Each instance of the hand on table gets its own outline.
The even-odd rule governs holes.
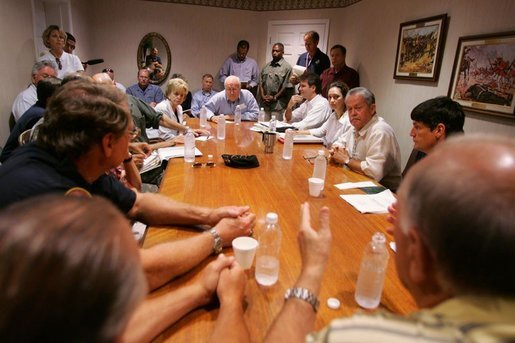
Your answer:
[[[351,157],[345,147],[334,146],[333,147],[330,151],[330,157],[332,162],[339,164],[345,164],[345,160],[346,162]]]
[[[144,161],[144,160],[147,156],[144,154],[134,154],[132,155],[133,161],[138,169],[141,169],[143,165]]]
[[[212,226],[216,225],[221,219],[228,217],[232,218],[236,218],[250,211],[250,206],[225,206],[213,209],[212,209],[207,219],[206,224]]]
[[[248,212],[234,218],[224,218],[214,227],[220,236],[225,247],[231,246],[232,240],[238,237],[243,236],[248,236],[252,234],[256,219],[256,215],[252,213]]]
[[[212,133],[208,130],[202,129],[193,129],[193,131],[196,137],[201,136],[210,136],[211,134]]]
[[[133,142],[129,143],[129,150],[134,153],[138,154],[142,154],[146,156],[149,156],[153,149],[152,148],[148,143],[144,142]]]
[[[386,219],[392,226],[387,227],[386,230],[390,235],[393,235],[394,227],[395,224],[398,218],[397,217],[397,211],[398,203],[396,200],[392,205],[388,206],[388,214],[386,218]]]
[[[323,207],[319,213],[319,228],[317,232],[311,227],[310,220],[309,204],[307,202],[301,205],[301,221],[298,236],[298,241],[301,255],[302,265],[302,271],[314,273],[315,276],[321,278],[330,253],[331,241],[332,239],[329,222],[329,210],[327,207]]]
[[[231,120],[235,117],[232,115],[223,115],[221,114],[219,115],[212,116],[210,120],[215,123],[218,123],[218,121],[220,117],[221,116],[225,116],[223,117],[227,120]]]
[[[211,299],[217,288],[222,271],[234,264],[235,260],[233,256],[228,257],[223,254],[219,254],[216,260],[212,261],[206,266],[202,272],[199,280],[197,283],[201,290],[202,298],[204,303],[208,303]]]
[[[220,302],[222,306],[228,303],[234,303],[241,306],[244,298],[245,287],[246,283],[246,276],[243,269],[239,265],[235,260],[229,267],[222,270],[218,281],[217,292],[218,297]]]

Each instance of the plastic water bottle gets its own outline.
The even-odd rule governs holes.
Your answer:
[[[374,309],[379,305],[384,283],[386,269],[389,257],[387,249],[385,245],[386,239],[383,233],[377,232],[372,236],[371,242],[367,246],[364,251],[361,263],[360,271],[358,276],[355,294],[355,299],[359,306],[368,309]]]
[[[289,129],[288,128],[285,132],[284,144],[283,149],[283,159],[288,160],[292,159],[293,150],[294,132],[293,130]]]
[[[207,125],[207,110],[205,106],[201,106],[203,107],[200,110],[199,116],[200,118],[200,127],[205,128]]]
[[[319,178],[325,180],[327,164],[327,160],[326,158],[323,150],[319,150],[314,162],[314,168],[312,177],[317,178]]]
[[[273,132],[277,131],[276,130],[277,122],[276,117],[275,115],[271,115],[271,119],[269,123],[269,130]]]
[[[217,124],[217,139],[222,140],[226,139],[225,138],[226,133],[225,132],[225,118],[223,114],[222,113],[219,117]]]
[[[278,225],[278,214],[271,212],[266,215],[265,227],[260,234],[259,243],[256,254],[256,263],[255,276],[256,280],[260,285],[267,286],[271,286],[277,282],[279,273],[279,261],[281,238],[281,231]]]
[[[258,115],[258,122],[264,122],[266,117],[266,113],[263,107],[261,107]]]
[[[187,133],[185,134],[184,141],[184,161],[190,163],[195,161],[195,136],[193,132],[190,128],[187,128]]]
[[[238,105],[235,107],[234,114],[234,121],[235,125],[239,125],[241,124],[242,116],[240,105]]]

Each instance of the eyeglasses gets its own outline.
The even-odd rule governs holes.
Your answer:
[[[318,157],[318,153],[317,155],[309,156],[303,156],[304,160],[305,160],[311,164],[314,164],[314,160]],[[325,160],[328,160],[327,156],[325,156],[323,157],[327,159]]]
[[[206,167],[211,168],[215,167],[216,164],[213,162],[202,163],[200,162],[194,162],[192,165],[193,168],[197,168]]]
[[[114,70],[111,68],[106,68],[102,70],[102,73],[114,73]]]
[[[58,66],[58,69],[61,70],[62,70],[62,64],[60,58],[56,58],[56,62]]]

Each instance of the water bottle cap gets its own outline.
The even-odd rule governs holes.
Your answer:
[[[273,212],[268,212],[266,216],[266,222],[270,224],[276,224],[278,221],[278,216],[277,214]]]
[[[376,232],[372,237],[372,242],[375,244],[384,244],[386,242],[386,238],[384,234],[380,232]]]
[[[325,155],[324,150],[318,150],[318,155]]]

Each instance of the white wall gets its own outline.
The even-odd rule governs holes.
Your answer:
[[[511,0],[441,0],[437,1],[413,0],[391,0],[387,2],[379,0],[364,0],[346,9],[342,14],[342,21],[345,22],[344,29],[338,36],[351,52],[356,54],[348,64],[359,67],[361,84],[370,88],[375,94],[379,113],[394,127],[401,147],[404,166],[412,147],[412,142],[409,133],[411,126],[409,115],[412,109],[422,101],[441,95],[447,95],[457,46],[459,37],[478,34],[515,30],[515,2]],[[450,18],[443,58],[438,82],[418,82],[393,80],[393,74],[399,26],[403,22],[437,15],[446,13]],[[465,132],[491,132],[509,135],[515,138],[515,121],[499,118],[489,118],[471,113],[466,113]]]
[[[198,89],[201,75],[207,72],[216,74],[225,58],[234,51],[237,40],[248,39],[251,45],[249,56],[256,58],[260,67],[271,58],[266,55],[267,25],[270,20],[330,18],[329,46],[340,43],[347,47],[347,64],[359,70],[362,85],[368,87],[376,94],[379,113],[389,121],[396,131],[405,163],[412,146],[409,132],[410,124],[409,113],[418,103],[435,96],[447,94],[458,37],[467,35],[515,30],[515,0],[365,0],[344,9],[304,10],[280,12],[258,12],[132,0],[71,0],[74,34],[78,40],[77,54],[84,60],[95,58],[105,58],[105,64],[89,67],[88,72],[92,74],[108,66],[115,69],[117,80],[127,86],[136,82],[136,53],[140,39],[148,32],[154,31],[163,35],[170,45],[172,53],[172,72],[181,72],[187,77],[192,89]],[[439,82],[412,82],[393,80],[393,73],[399,26],[401,22],[447,13],[450,19]],[[4,45],[10,48],[0,51],[0,60],[13,68],[5,68],[4,76],[10,82],[0,85],[0,145],[5,142],[8,132],[7,122],[12,102],[17,93],[27,85],[34,56],[30,0],[3,0],[4,5],[0,14],[0,36]],[[495,132],[515,136],[515,120],[493,119],[467,113],[465,128],[467,132]]]

